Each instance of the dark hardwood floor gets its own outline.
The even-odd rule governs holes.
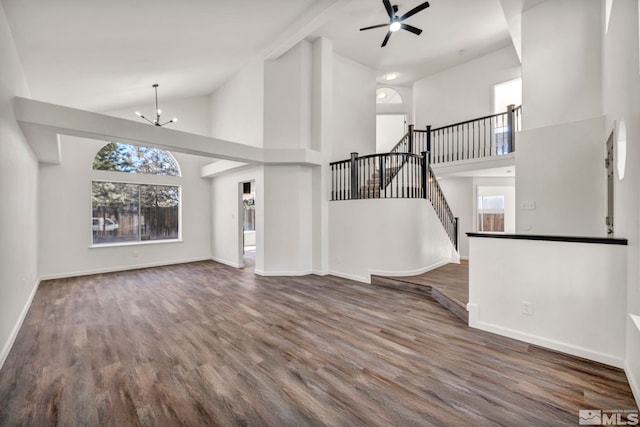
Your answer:
[[[491,425],[520,426],[578,425],[578,409],[636,409],[624,372],[469,328],[439,304],[422,296],[330,277],[258,277],[250,269],[238,270],[208,261],[190,264],[43,282],[10,354],[0,374],[0,426],[175,426],[179,425],[364,426]]]
[[[469,283],[468,260],[461,260],[459,264],[451,263],[419,275],[413,276],[396,276],[392,277],[376,276],[372,276],[371,283],[377,285],[388,287],[394,289],[426,295],[437,301],[467,324],[468,324],[468,313],[465,307],[469,301]]]
[[[446,265],[419,275],[415,276],[393,277],[393,279],[414,284],[434,287],[447,296],[465,306],[469,302],[468,297],[469,293],[468,288],[468,260],[461,260],[459,264],[451,263]]]

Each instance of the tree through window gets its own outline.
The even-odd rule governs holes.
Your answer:
[[[94,245],[114,243],[178,239],[180,235],[180,187],[174,185],[129,183],[131,182],[94,180],[92,184],[92,240]],[[98,152],[93,161],[93,170],[149,174],[164,176],[180,176],[178,164],[169,152],[158,149],[119,143],[108,143]]]
[[[177,163],[169,152],[155,148],[112,142],[104,146],[97,154],[93,162],[93,170],[101,170],[160,175],[181,176]]]

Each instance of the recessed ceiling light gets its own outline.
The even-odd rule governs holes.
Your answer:
[[[399,75],[399,73],[395,72],[391,72],[393,73],[389,73],[383,76],[384,80],[389,81],[395,80]]]
[[[377,95],[378,100],[379,99],[382,99],[386,97],[387,95],[388,94],[384,91],[379,91]]]

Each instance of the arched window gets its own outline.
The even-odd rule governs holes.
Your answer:
[[[392,88],[388,87],[385,87],[376,89],[376,104],[402,104],[403,100],[399,92]]]
[[[115,142],[111,142],[102,147],[94,158],[93,165],[93,170],[101,170],[161,175],[181,176],[177,163],[173,157],[169,152],[160,149]]]
[[[92,245],[101,245],[156,241],[176,240],[180,238],[180,212],[181,190],[175,180],[180,174],[178,163],[170,153],[159,149],[113,142],[102,147],[93,159],[93,170],[98,171],[107,171],[121,173],[116,180],[93,179],[92,184]],[[152,184],[131,182],[124,174],[145,174],[158,175],[152,179]]]

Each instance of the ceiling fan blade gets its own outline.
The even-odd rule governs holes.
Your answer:
[[[395,16],[395,13],[391,5],[389,0],[383,0],[383,3],[388,14],[391,20],[393,20]]]
[[[420,35],[422,32],[422,30],[413,26],[406,24],[401,24],[401,28],[405,30],[409,31],[417,35]]]
[[[411,10],[400,17],[399,20],[402,21],[425,9],[430,6],[428,2],[425,2],[420,5],[412,9]]]
[[[386,24],[382,24],[366,27],[360,29],[360,31],[367,30],[371,29],[384,27],[389,25],[387,22]]]
[[[381,46],[381,47],[385,47],[392,33],[391,31],[388,31],[386,37],[385,37]]]

